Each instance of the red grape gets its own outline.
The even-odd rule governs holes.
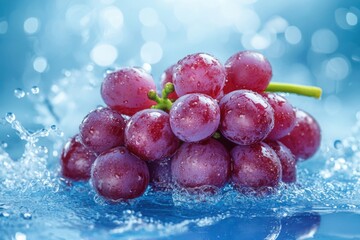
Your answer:
[[[308,159],[314,155],[318,149],[320,145],[321,139],[321,130],[319,125],[315,119],[309,114],[301,110],[297,109],[296,112],[296,122],[295,126],[291,132],[287,135],[279,140],[281,142],[290,149],[290,150],[295,156],[299,160],[304,160]]]
[[[87,148],[81,143],[78,135],[73,136],[65,145],[62,152],[60,162],[61,160],[61,174],[65,177],[74,180],[88,180],[90,177],[91,167],[96,158],[96,154]]]
[[[186,94],[175,101],[169,113],[170,117],[170,122],[171,128],[175,135],[180,139],[186,142],[194,142],[202,140],[212,135],[217,129],[219,125],[220,119],[220,110],[218,105],[216,101],[208,96],[201,94]]]
[[[179,97],[189,93],[201,93],[206,94],[214,98],[218,96],[223,88],[225,81],[226,75],[224,66],[215,58],[209,54],[201,53],[195,53],[187,56],[179,61],[174,71],[173,78],[173,82],[175,90]]]
[[[235,54],[229,58],[225,64],[226,74],[227,80],[224,87],[224,92],[225,94],[235,90],[246,89],[261,93],[265,90],[269,83],[271,79],[272,75],[272,69],[270,64],[268,60],[261,54],[256,52],[250,51],[242,51]]]
[[[124,131],[126,123],[122,115],[115,111],[109,108],[100,108],[92,111],[85,117],[79,127],[81,140],[84,145],[98,154],[113,147],[120,146],[124,144]]]
[[[102,84],[101,89],[101,94],[104,101],[109,107],[117,111],[122,114],[128,115],[130,116],[134,114],[138,111],[149,108],[157,103],[148,98],[148,92],[152,90],[156,91],[155,83],[151,75],[150,75],[141,68],[134,68],[127,67],[111,73],[106,76]]]
[[[169,121],[169,114],[161,110],[155,109],[147,109],[140,111],[133,115],[128,122],[125,129],[125,145],[129,150],[143,160],[154,160],[169,157],[174,154],[178,147],[180,142],[178,138],[174,134],[171,129]]]
[[[264,188],[269,187],[277,187],[281,178],[281,164],[279,159],[274,151],[271,147],[264,143],[260,142],[252,145],[246,146],[238,146],[234,148],[231,152],[231,156],[233,161],[232,181],[236,188],[242,191],[253,190],[261,192]]]
[[[217,141],[211,138],[197,143],[184,143],[172,158],[171,169],[173,180],[176,183],[181,187],[189,189],[203,187],[201,186],[216,187],[221,187],[225,185],[229,179],[231,168],[231,163],[229,154],[223,145]]]
[[[148,168],[149,168],[150,178],[150,185],[151,185],[153,189],[163,191],[170,190],[172,185],[171,165],[171,161],[169,158],[165,158],[160,160],[147,162]]]
[[[173,65],[166,69],[164,73],[162,74],[161,79],[161,87],[164,88],[167,82],[168,83],[173,83],[173,73],[176,67],[176,64]],[[168,98],[174,101],[179,97],[176,92],[176,90],[168,95]]]
[[[278,157],[281,163],[282,169],[282,181],[286,183],[291,183],[296,182],[296,161],[295,157],[287,147],[280,142],[278,141],[266,141],[266,145],[267,144],[274,150]]]
[[[98,194],[108,200],[115,201],[131,199],[141,196],[145,191],[149,182],[149,171],[146,163],[130,153],[125,147],[117,147],[104,152],[97,157],[91,170],[91,178],[92,184]]]
[[[272,108],[268,102],[260,95],[254,92],[247,90],[237,90],[225,95],[220,102],[221,117],[220,130],[223,135],[230,140],[240,145],[249,145],[260,141],[267,137],[268,133],[273,129],[274,123],[274,113]]]
[[[275,140],[279,139],[285,136],[286,135],[294,128],[296,120],[295,111],[291,104],[284,98],[279,95],[272,93],[263,93],[262,95],[269,103],[274,110],[274,127],[267,137],[268,139]]]

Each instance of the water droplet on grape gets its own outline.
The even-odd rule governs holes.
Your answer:
[[[24,91],[20,88],[16,88],[14,91],[14,93],[15,97],[19,98],[19,99],[24,97],[26,95]]]
[[[14,113],[10,112],[8,112],[5,117],[5,120],[9,123],[13,123],[11,122],[15,121],[16,117]]]
[[[35,95],[39,93],[40,91],[39,87],[35,86],[34,85],[31,89],[31,93]]]
[[[336,140],[335,139],[334,144],[335,149],[339,149],[343,148],[343,144],[341,140]]]

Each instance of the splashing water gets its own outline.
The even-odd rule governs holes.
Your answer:
[[[353,134],[347,138],[337,140],[330,146],[325,146],[313,159],[299,164],[297,184],[281,185],[276,193],[267,197],[244,196],[229,186],[212,195],[205,193],[195,196],[183,191],[166,192],[162,193],[149,189],[143,197],[124,203],[113,205],[106,202],[95,193],[89,183],[72,183],[61,178],[58,174],[59,165],[58,160],[64,140],[64,134],[60,129],[70,123],[68,119],[84,104],[78,101],[70,87],[82,73],[78,71],[67,71],[64,78],[52,90],[37,107],[42,116],[46,115],[44,122],[49,123],[49,118],[54,119],[54,114],[66,117],[57,121],[57,125],[51,125],[33,132],[26,129],[16,118],[15,114],[10,112],[5,115],[3,124],[9,124],[25,144],[22,156],[17,160],[11,159],[3,143],[0,150],[0,224],[4,230],[0,229],[0,235],[7,239],[47,238],[61,233],[64,239],[91,238],[126,239],[130,236],[145,239],[161,237],[201,237],[207,238],[206,232],[214,226],[220,231],[220,238],[229,237],[227,223],[237,227],[236,231],[246,236],[247,232],[239,224],[257,229],[266,239],[275,239],[283,234],[285,226],[283,221],[303,212],[311,212],[310,218],[318,219],[313,211],[360,211],[360,118],[354,128]],[[98,92],[99,85],[88,80],[87,84],[80,82],[83,92]],[[39,144],[44,138],[50,142],[49,146]],[[38,88],[34,93],[40,93]],[[46,230],[42,227],[45,222]]]

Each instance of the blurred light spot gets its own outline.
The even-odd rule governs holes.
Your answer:
[[[335,80],[340,80],[344,79],[348,76],[350,69],[350,67],[348,61],[343,57],[334,57],[327,61],[327,62],[325,66],[325,74],[327,78]]]
[[[302,37],[302,35],[300,29],[295,26],[290,26],[286,28],[285,33],[285,37],[286,41],[290,43],[291,44],[297,44],[301,41]]]
[[[33,62],[33,66],[34,70],[40,73],[44,72],[47,68],[48,64],[46,58],[42,57],[36,57]]]
[[[162,57],[163,52],[161,47],[159,43],[155,42],[146,42],[141,48],[140,54],[143,62],[146,62],[150,64],[154,64],[160,61]]]
[[[33,34],[37,32],[39,27],[39,20],[36,18],[33,17],[26,19],[24,23],[24,31],[28,34]]]
[[[150,74],[152,70],[152,68],[150,64],[148,63],[144,63],[142,66],[142,67],[146,72]]]
[[[331,30],[327,29],[321,29],[317,31],[312,35],[311,43],[312,45],[312,49],[314,52],[323,53],[333,53],[338,47],[338,41],[337,37]]]
[[[95,63],[96,64],[103,67],[106,66],[112,65],[117,58],[118,57],[118,53],[116,48],[112,45],[108,44],[97,44],[91,51],[90,56],[91,58]]]
[[[114,28],[118,28],[122,27],[123,23],[123,14],[121,11],[121,10],[114,6],[109,6],[101,11],[100,15],[105,22],[107,24]]]
[[[235,26],[239,32],[244,33],[251,33],[256,32],[259,27],[260,27],[261,21],[259,17],[255,11],[248,9],[243,9],[238,15],[242,17],[239,17],[235,23]]]
[[[330,115],[334,115],[338,114],[341,109],[342,109],[342,105],[341,101],[338,97],[334,95],[331,95],[327,97],[324,102],[324,108],[326,112]]]
[[[271,39],[267,36],[263,34],[256,34],[252,37],[251,41],[251,45],[256,49],[261,50],[265,49],[269,47],[271,43]]]
[[[265,28],[269,31],[271,31],[275,33],[280,33],[285,32],[285,31],[288,27],[288,22],[283,18],[279,16],[277,16],[271,19],[266,23]]]
[[[15,240],[26,240],[27,238],[27,237],[24,233],[18,232],[16,232],[15,235]]]
[[[359,10],[357,8],[353,7],[351,7],[350,10],[346,8],[338,8],[335,12],[335,20],[338,26],[344,29],[350,29],[357,25],[358,21]]]
[[[153,26],[157,24],[158,20],[158,15],[156,11],[152,8],[144,8],[140,10],[139,15],[140,22],[145,26]]]
[[[6,33],[8,29],[8,25],[7,21],[0,21],[0,34],[5,34]]]
[[[348,25],[353,26],[357,25],[358,21],[358,20],[357,16],[353,13],[352,12],[348,12],[346,15],[346,20],[348,24]]]

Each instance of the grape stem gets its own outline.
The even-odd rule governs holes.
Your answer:
[[[285,83],[274,82],[270,82],[268,86],[265,91],[270,92],[279,92],[294,93],[300,95],[312,97],[319,99],[321,97],[322,93],[322,89],[318,87],[293,84]]]
[[[170,111],[170,110],[172,106],[172,102],[168,97],[169,94],[173,92],[174,92],[174,85],[171,83],[166,83],[166,84],[163,90],[162,91],[162,97],[159,96],[154,90],[150,90],[148,93],[148,98],[155,101],[157,104],[152,106],[151,108],[155,109],[159,109],[165,111]]]

